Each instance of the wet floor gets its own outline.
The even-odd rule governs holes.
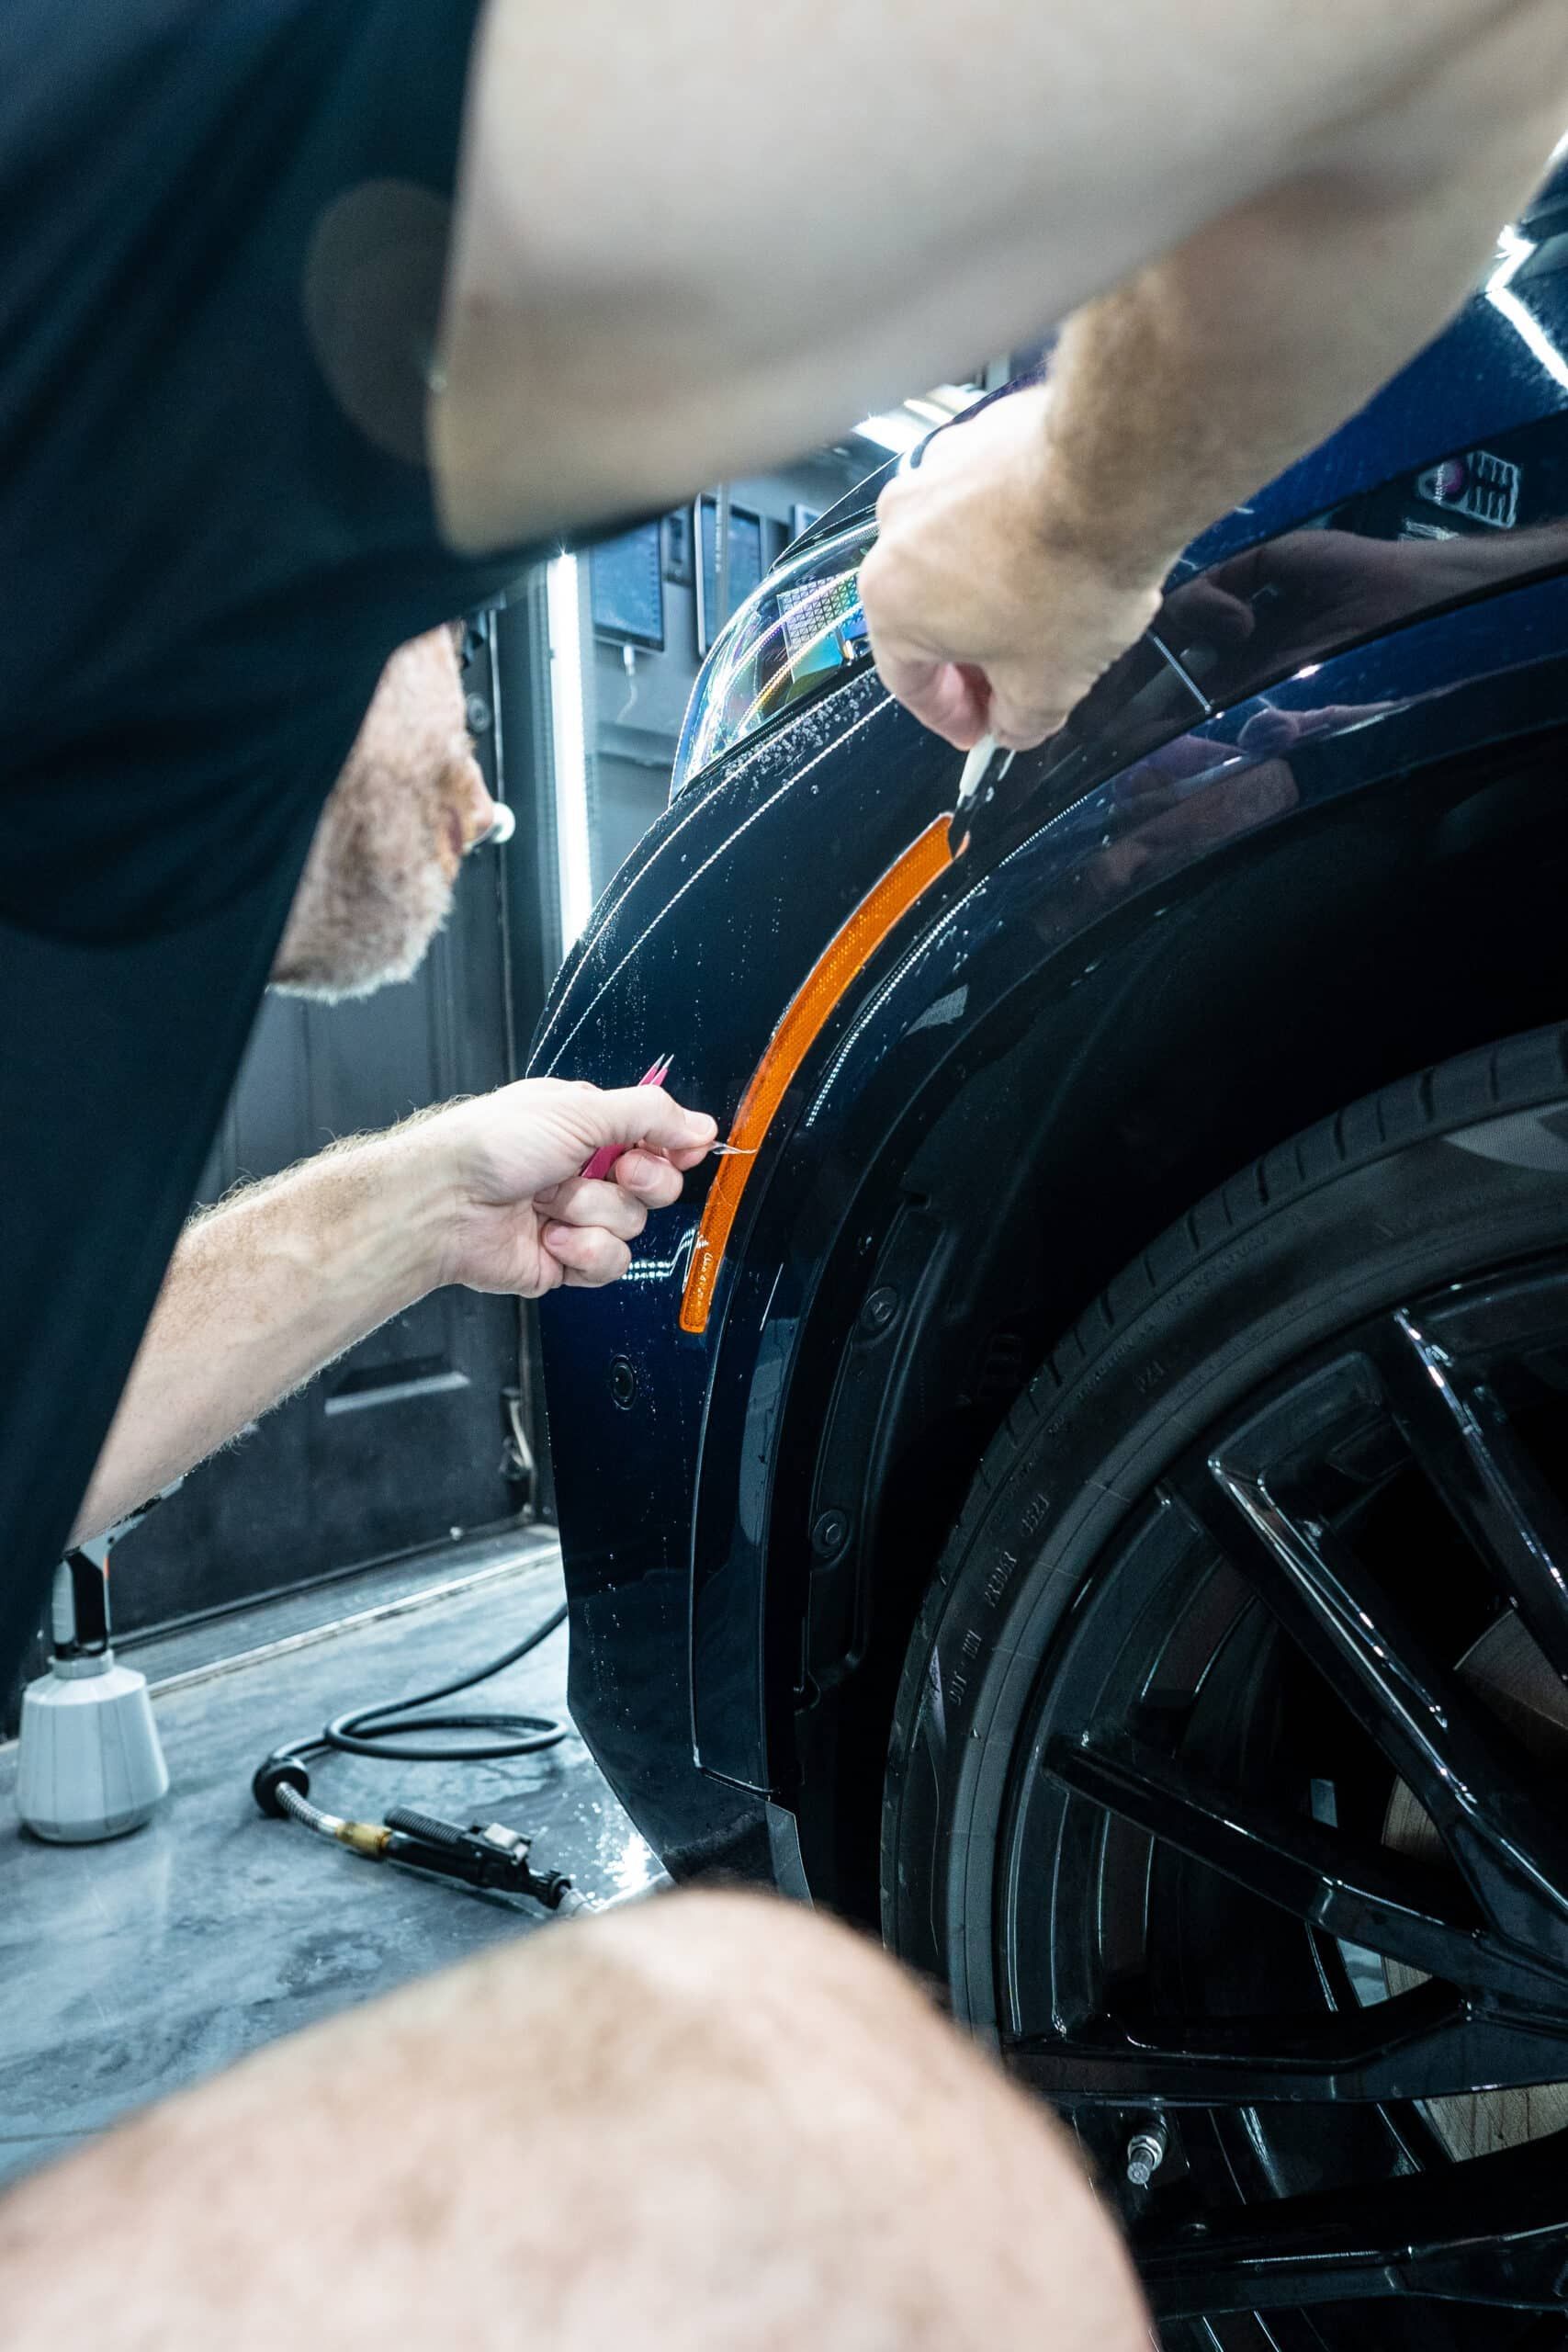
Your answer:
[[[46,1847],[18,1833],[12,1804],[17,1749],[0,1749],[0,2181],[48,2161],[129,2110],[214,2072],[256,2046],[482,1948],[549,1924],[541,1912],[357,1860],[292,1825],[262,1818],[249,1795],[250,1774],[265,1752],[346,1709],[429,1687],[511,1645],[560,1600],[559,1556],[536,1535],[506,1554],[492,1544],[479,1579],[426,1600],[406,1573],[396,1601],[349,1586],[246,1613],[243,1645],[261,1656],[212,1671],[213,1637],[140,1649],[126,1659],[149,1672],[173,1787],[157,1818],[130,1838],[91,1848]],[[330,1810],[376,1819],[399,1801],[460,1822],[498,1820],[535,1835],[537,1865],[566,1871],[592,1898],[637,1891],[660,1875],[654,1858],[619,1808],[574,1732],[558,1747],[529,1758],[487,1764],[403,1766],[336,1756],[312,1770],[312,1797]],[[565,1714],[565,1630],[474,1698],[476,1707],[559,1716]],[[316,1638],[327,1615],[359,1618],[328,1638]]]

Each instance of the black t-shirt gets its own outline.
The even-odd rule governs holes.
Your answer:
[[[422,424],[477,0],[4,0],[0,45],[0,1681],[26,1642],[220,1116],[319,811],[394,645],[483,599],[517,563],[478,569],[443,548],[434,517]]]

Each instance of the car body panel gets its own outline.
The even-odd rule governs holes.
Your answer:
[[[1303,741],[1288,760],[1237,752],[1235,741],[1265,706],[1244,704],[1186,739],[1213,751],[1213,763],[1186,782],[1175,805],[1147,819],[1122,798],[1121,776],[1096,789],[967,885],[959,866],[945,902],[902,955],[894,951],[807,1072],[794,1131],[778,1150],[725,1317],[705,1433],[692,1586],[696,1751],[707,1768],[764,1787],[771,1781],[766,1707],[769,1543],[772,1492],[796,1347],[826,1263],[820,1239],[852,1215],[852,1172],[897,1149],[896,1132],[927,1127],[967,1077],[975,1038],[1011,992],[1026,986],[1061,999],[1102,953],[1118,917],[1143,901],[1148,921],[1179,907],[1187,878],[1252,836],[1401,773],[1568,722],[1568,581],[1557,580],[1432,628],[1422,684],[1371,718],[1350,717]],[[1369,696],[1385,669],[1370,649],[1326,666],[1315,684],[1335,695]]]
[[[682,1333],[676,1320],[706,1181],[648,1230],[623,1284],[545,1307],[545,1345],[555,1468],[572,1615],[571,1710],[632,1817],[677,1870],[721,1862],[778,1875],[789,1761],[778,1730],[798,1680],[807,1564],[793,1562],[786,1593],[769,1556],[786,1428],[814,1317],[848,1339],[862,1295],[843,1269],[859,1201],[964,1084],[987,1026],[1025,1001],[1043,1023],[1099,959],[1227,868],[1352,797],[1568,725],[1568,582],[1551,576],[1568,552],[1518,535],[1395,542],[1383,488],[1447,456],[1536,425],[1529,478],[1541,478],[1536,526],[1568,514],[1568,380],[1541,357],[1568,337],[1567,274],[1526,280],[1537,335],[1529,341],[1493,291],[1341,435],[1189,552],[1155,630],[1044,751],[1021,761],[976,819],[967,848],[855,981],[799,1074],[755,1168],[706,1333]],[[728,1123],[791,995],[840,925],[911,839],[954,802],[961,759],[895,707],[865,672],[724,761],[680,797],[616,879],[552,996],[531,1068],[617,1085],[670,1054],[672,1090]],[[1202,636],[1213,571],[1267,539],[1271,546],[1229,576],[1242,639]],[[1384,578],[1371,600],[1337,566],[1326,529],[1366,538]]]

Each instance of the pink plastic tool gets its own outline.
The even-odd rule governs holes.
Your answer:
[[[610,1145],[603,1148],[589,1159],[581,1171],[581,1178],[592,1181],[602,1181],[609,1176],[627,1146]],[[665,1082],[672,1064],[672,1057],[668,1057],[654,1064],[637,1083],[640,1086],[660,1086]]]

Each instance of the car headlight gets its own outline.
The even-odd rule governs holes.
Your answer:
[[[869,639],[858,592],[859,567],[875,537],[874,522],[864,517],[835,537],[810,547],[769,576],[733,617],[716,642],[697,679],[680,738],[671,784],[672,798],[724,755],[811,699],[870,660]]]

